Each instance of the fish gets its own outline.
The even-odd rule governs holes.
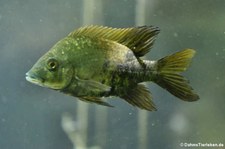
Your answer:
[[[39,58],[39,59],[26,74],[26,80],[34,84],[52,89],[76,97],[81,100],[87,102],[112,107],[114,107],[104,100],[111,98],[112,97],[118,97],[124,100],[130,104],[144,110],[151,111],[157,110],[153,101],[153,97],[149,89],[146,87],[145,82],[151,82],[155,83],[179,99],[191,102],[196,101],[200,98],[190,85],[188,79],[181,75],[189,66],[196,51],[193,49],[188,48],[162,58],[157,60],[146,60],[142,58],[152,49],[156,37],[160,31],[158,27],[150,26],[141,26],[126,28],[116,28],[92,25],[78,28],[56,43],[49,51]]]

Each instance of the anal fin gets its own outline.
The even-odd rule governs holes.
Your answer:
[[[129,90],[128,90],[126,95],[121,96],[121,98],[122,98],[132,105],[135,106],[140,107],[138,108],[144,109],[150,111],[156,111],[156,107],[152,100],[151,92],[142,84],[138,84],[136,87]]]

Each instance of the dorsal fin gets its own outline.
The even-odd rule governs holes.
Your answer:
[[[70,33],[68,36],[72,37],[81,36],[87,36],[93,38],[102,38],[118,42],[119,43],[126,46],[131,49],[134,53],[136,57],[140,57],[146,55],[144,54],[148,53],[154,42],[156,36],[159,32],[159,30],[157,27],[149,26],[144,26],[129,28],[115,28],[99,26],[85,26],[87,27],[82,27]]]

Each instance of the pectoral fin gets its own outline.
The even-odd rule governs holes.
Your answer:
[[[86,80],[78,79],[77,77],[78,82],[78,86],[84,90],[86,91],[85,95],[90,96],[96,96],[100,95],[104,94],[103,95],[111,90],[111,87],[96,81],[92,80]]]
[[[121,96],[121,98],[125,99],[127,102],[134,106],[136,106],[142,109],[144,109],[150,111],[155,111],[156,109],[156,108],[152,100],[152,97],[150,91],[142,84],[138,84],[135,88],[128,90],[126,95]]]

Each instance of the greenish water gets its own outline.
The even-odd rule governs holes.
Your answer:
[[[76,148],[82,145],[98,149],[134,149],[141,148],[152,149],[181,149],[181,143],[215,143],[224,145],[221,149],[225,148],[225,122],[224,116],[225,110],[225,17],[225,2],[221,0],[205,0],[193,1],[185,0],[181,1],[177,0],[165,1],[149,0],[98,0],[88,1],[76,0],[52,1],[48,0],[30,1],[24,0],[12,1],[0,0],[0,7],[0,85],[0,149],[72,149],[73,145],[66,132],[65,128],[72,128],[72,134],[75,139]],[[56,42],[79,26],[94,24],[116,27],[129,27],[139,25],[151,25],[158,26],[161,31],[152,50],[145,58],[154,60],[183,49],[188,48],[195,48],[197,52],[190,67],[184,74],[189,79],[192,86],[200,96],[200,101],[188,103],[178,99],[151,82],[147,84],[153,95],[158,111],[154,112],[144,112],[116,98],[108,99],[115,108],[107,108],[81,102],[74,98],[49,89],[33,85],[25,80],[25,74],[37,60],[43,54]],[[76,121],[71,123],[70,118]],[[69,115],[63,115],[66,111]],[[61,128],[63,123],[65,127]]]

